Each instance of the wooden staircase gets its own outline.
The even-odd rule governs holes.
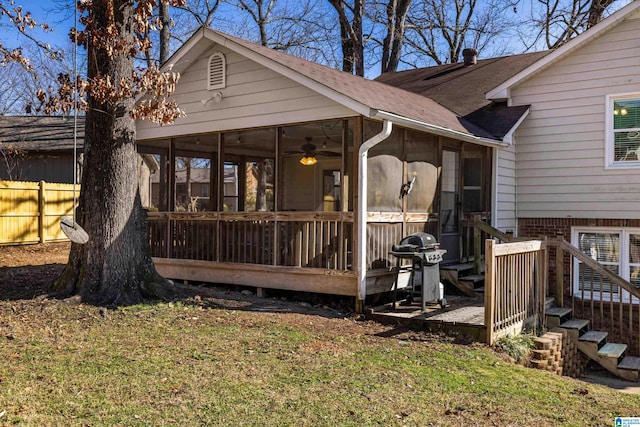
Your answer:
[[[625,356],[626,344],[607,342],[608,332],[590,330],[590,320],[572,318],[572,310],[568,308],[550,307],[545,312],[548,329],[559,327],[566,330],[570,339],[576,343],[577,347],[581,352],[616,376],[629,381],[638,382],[640,369],[640,357]]]
[[[474,273],[474,263],[460,263],[462,264],[442,265],[440,267],[440,273],[441,279],[452,285],[466,296],[475,297],[482,297],[484,292],[484,281],[485,277],[482,270],[479,275]]]

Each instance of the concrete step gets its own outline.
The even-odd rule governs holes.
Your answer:
[[[545,313],[548,316],[563,317],[570,316],[572,312],[572,310],[568,308],[554,307],[553,307],[546,310]]]
[[[458,272],[469,271],[467,270],[472,270],[474,266],[473,263],[461,263],[463,264],[458,264],[440,265],[440,269],[443,270],[453,270]]]
[[[579,341],[586,342],[594,344],[596,349],[600,349],[602,347],[606,344],[606,339],[608,335],[608,332],[602,331],[589,331],[579,337]]]
[[[468,275],[466,276],[462,276],[457,279],[461,282],[463,282],[468,283],[474,287],[475,288],[480,287],[480,285],[484,283],[485,277],[484,275]]]
[[[634,357],[628,356],[623,358],[623,359],[618,365],[617,375],[622,378],[629,381],[638,382],[640,377],[640,357]]]
[[[587,332],[589,325],[589,320],[581,319],[571,319],[562,323],[560,326],[562,328],[581,331],[580,335]]]
[[[624,357],[622,361],[618,364],[618,369],[633,370],[640,371],[640,357],[636,357],[629,356],[625,357]]]
[[[555,298],[553,297],[546,297],[545,300],[545,310],[547,310],[554,307],[555,302]]]
[[[619,358],[623,355],[626,350],[627,346],[626,344],[614,343],[607,343],[597,351],[597,355],[612,358]]]
[[[551,329],[552,328],[560,326],[563,323],[571,319],[572,310],[567,308],[556,307],[546,308],[545,312],[547,323],[547,327]]]

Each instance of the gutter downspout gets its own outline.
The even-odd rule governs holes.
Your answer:
[[[363,312],[366,293],[366,256],[367,252],[366,248],[367,236],[367,167],[368,151],[373,147],[386,139],[390,136],[393,126],[392,122],[384,119],[382,131],[366,141],[359,147],[358,178],[358,214],[357,243],[358,241],[357,274],[358,284],[356,304],[359,312]]]

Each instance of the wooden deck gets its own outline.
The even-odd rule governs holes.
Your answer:
[[[446,296],[447,304],[443,309],[437,303],[427,304],[425,312],[421,312],[420,301],[416,300],[410,305],[402,305],[398,302],[394,311],[391,303],[372,308],[367,313],[368,318],[387,324],[395,324],[410,327],[424,329],[435,332],[458,333],[469,335],[479,340],[484,340],[486,336],[486,329],[484,323],[484,303],[482,298],[478,298],[458,296]]]

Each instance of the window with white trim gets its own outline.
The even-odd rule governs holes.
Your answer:
[[[640,229],[585,228],[574,228],[572,232],[572,244],[605,267],[633,284],[636,288],[640,288]],[[629,293],[612,284],[609,280],[579,260],[575,259],[573,269],[573,292],[578,298],[608,301],[629,301]],[[634,303],[638,302],[634,297]]]
[[[607,118],[606,122],[607,126],[606,139],[606,166],[609,168],[636,168],[640,167],[640,94],[612,96],[607,97]]]
[[[222,89],[226,87],[226,62],[225,58],[223,54],[219,52],[215,52],[210,56],[208,61],[207,80],[208,85],[207,86],[208,90]]]

